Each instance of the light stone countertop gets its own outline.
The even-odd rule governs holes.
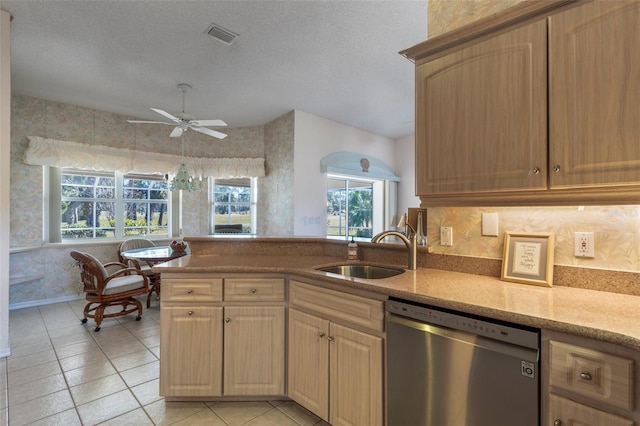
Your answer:
[[[498,278],[425,268],[405,272],[394,277],[374,280],[344,277],[315,270],[315,267],[343,263],[350,263],[339,257],[306,255],[296,256],[270,255],[190,255],[155,266],[154,270],[162,272],[235,273],[270,273],[285,274],[293,278],[310,279],[340,287],[362,290],[510,322],[577,335],[618,344],[640,351],[640,297],[621,294],[559,286],[549,288],[502,281]]]

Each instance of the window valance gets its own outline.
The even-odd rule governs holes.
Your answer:
[[[69,167],[87,170],[132,173],[151,174],[155,173],[170,174],[175,173],[179,164],[184,162],[192,175],[198,176],[222,178],[239,177],[265,177],[264,158],[210,158],[184,157],[177,155],[133,150],[125,148],[117,148],[100,145],[92,145],[81,143],[48,139],[36,136],[28,136],[29,143],[23,159],[26,164],[60,167]]]

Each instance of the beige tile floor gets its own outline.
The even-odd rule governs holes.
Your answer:
[[[329,425],[291,401],[237,402],[167,402],[158,395],[159,355],[159,316],[158,301],[154,302],[149,310],[145,310],[141,321],[135,322],[135,314],[104,320],[101,331],[95,333],[92,319],[85,326],[80,323],[84,300],[68,302],[10,311],[11,356],[0,359],[0,426],[39,425],[141,425],[284,426],[296,426]]]

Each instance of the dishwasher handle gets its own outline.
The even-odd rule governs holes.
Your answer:
[[[431,334],[495,352],[502,353],[511,357],[534,363],[539,361],[539,349],[534,349],[489,338],[468,332],[446,327],[430,324],[414,320],[400,315],[389,313],[387,317],[387,323],[412,328],[423,332],[427,334]]]

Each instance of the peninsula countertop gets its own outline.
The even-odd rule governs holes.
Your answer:
[[[519,324],[578,335],[622,345],[640,351],[640,297],[621,294],[559,286],[543,287],[508,282],[492,277],[426,268],[408,270],[397,276],[381,279],[365,279],[346,277],[316,270],[316,267],[347,263],[342,257],[315,255],[288,256],[280,255],[190,255],[154,266],[154,270],[163,273],[245,273],[285,274],[291,278],[310,279],[346,289],[356,289],[432,305]]]

